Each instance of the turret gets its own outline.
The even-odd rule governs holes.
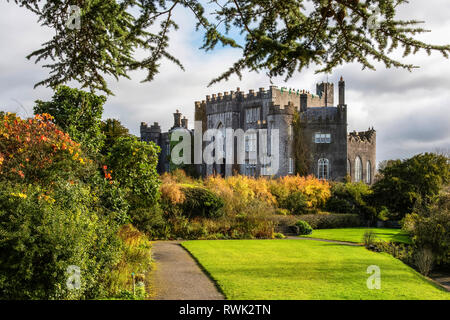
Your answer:
[[[345,80],[344,82],[342,75],[339,82],[339,105],[341,106],[345,105]]]

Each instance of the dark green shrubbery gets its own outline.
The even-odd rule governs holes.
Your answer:
[[[296,191],[288,195],[280,204],[281,208],[289,210],[291,214],[297,214],[295,215],[304,214],[307,210],[307,199],[305,195],[300,191]]]
[[[358,214],[362,220],[367,221],[370,223],[374,223],[377,216],[376,209],[369,205],[368,200],[372,193],[370,187],[363,182],[355,183],[345,182],[347,183],[334,183],[331,190],[332,194],[331,198],[329,198],[326,204],[325,209],[330,212],[341,213],[351,213]]]
[[[390,219],[400,220],[406,215],[413,211],[415,203],[419,200],[426,204],[432,203],[433,197],[437,196],[442,188],[450,182],[450,167],[449,160],[447,156],[430,153],[416,155],[410,159],[391,161],[388,166],[379,172],[379,178],[372,187],[373,193],[370,197],[370,201],[378,208],[386,206],[390,213]]]
[[[92,299],[106,294],[105,277],[112,268],[117,263],[121,253],[121,245],[117,235],[118,226],[102,213],[89,187],[62,182],[54,183],[53,192],[44,192],[38,187],[11,184],[7,182],[0,182],[0,232],[1,236],[0,247],[0,299]],[[70,274],[67,274],[67,268],[73,264],[81,269],[80,289],[70,290],[66,284]]]
[[[414,213],[407,215],[404,220],[403,228],[410,233],[416,253],[431,251],[435,265],[450,268],[450,196],[448,193],[442,195],[433,203],[429,205],[417,204]]]
[[[306,221],[300,220],[296,222],[295,225],[298,229],[298,235],[308,235],[312,233],[313,229]]]
[[[361,226],[361,221],[359,215],[355,214],[312,214],[310,215],[303,215],[301,219],[307,222],[315,229],[345,228],[356,227]]]
[[[188,217],[196,217],[196,216],[208,218],[217,218],[223,215],[224,201],[219,197],[215,194],[205,188],[201,187],[184,187],[183,192],[185,196],[185,199],[181,206],[184,215]]]

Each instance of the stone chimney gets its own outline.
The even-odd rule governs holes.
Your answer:
[[[174,128],[182,127],[181,126],[181,114],[177,108],[176,113],[172,114],[174,115]]]
[[[184,116],[181,120],[181,126],[184,128],[188,129],[188,119]]]

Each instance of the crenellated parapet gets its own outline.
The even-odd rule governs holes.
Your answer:
[[[348,136],[348,142],[351,143],[374,143],[376,139],[376,129],[375,131],[373,127],[371,128],[370,128],[366,131],[357,132],[355,131],[349,133]]]

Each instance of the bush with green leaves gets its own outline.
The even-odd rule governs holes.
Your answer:
[[[212,192],[205,188],[201,187],[184,187],[182,189],[185,196],[185,200],[181,205],[183,214],[188,217],[194,217],[217,218],[221,217],[224,213],[223,209],[224,205],[224,201],[218,196]]]
[[[362,219],[370,223],[374,223],[377,216],[376,209],[369,204],[368,201],[372,193],[370,187],[366,184],[362,182],[356,183],[347,182],[345,183],[334,183],[331,189],[332,195],[327,202],[325,208],[328,211],[336,213],[354,213],[359,214]]]
[[[431,204],[417,204],[413,213],[406,216],[403,222],[403,229],[410,233],[414,247],[416,251],[431,249],[436,265],[450,267],[450,196],[448,193],[442,195]]]
[[[300,220],[296,222],[295,225],[298,229],[298,235],[308,235],[312,233],[313,229],[306,221]]]
[[[358,214],[309,214],[307,215],[302,215],[302,220],[306,221],[315,229],[345,228],[356,227],[361,227],[361,220]]]
[[[14,185],[8,182],[0,182],[0,299],[91,299],[107,295],[104,279],[106,275],[118,261],[121,251],[121,244],[117,236],[118,226],[99,210],[95,210],[97,198],[93,196],[89,187],[65,182],[55,182],[52,192],[28,185]],[[70,289],[67,284],[70,276],[69,266],[80,267],[80,289]]]
[[[379,171],[379,178],[372,187],[373,193],[370,197],[370,201],[379,208],[383,206],[387,207],[390,213],[390,218],[400,220],[407,214],[412,213],[414,208],[415,203],[419,200],[425,203],[431,203],[432,199],[438,195],[443,186],[447,185],[450,180],[450,164],[447,156],[430,153],[424,154],[419,154],[409,159],[392,161],[383,169]]]
[[[280,201],[280,206],[285,209],[289,210],[291,214],[294,214],[299,215],[304,213],[308,210],[307,200],[306,196],[301,191],[297,191],[290,194],[282,201]]]
[[[159,147],[152,142],[149,143],[140,141],[134,137],[120,137],[112,147],[109,152],[106,158],[107,166],[103,169],[110,171],[111,178],[119,183],[120,188],[126,193],[126,200],[130,206],[130,210],[129,214],[134,224],[141,230],[145,230],[148,227],[143,224],[141,208],[151,208],[157,206],[160,196],[159,185],[160,187],[160,180],[157,171],[157,167]],[[134,217],[132,213],[139,213],[139,216]]]

